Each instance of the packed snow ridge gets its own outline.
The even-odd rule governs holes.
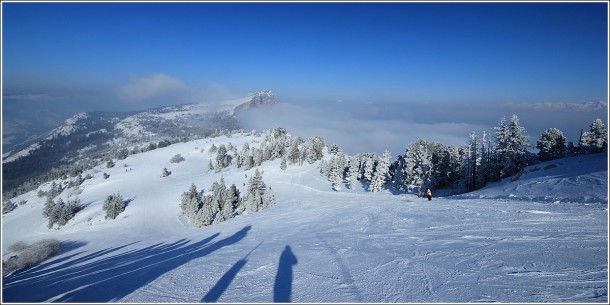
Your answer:
[[[430,201],[389,189],[373,193],[364,185],[336,192],[330,181],[320,174],[320,161],[283,165],[280,159],[262,162],[259,166],[208,170],[208,164],[218,159],[209,149],[219,146],[256,149],[265,141],[265,134],[240,133],[174,144],[117,160],[112,168],[102,164],[82,174],[92,176],[77,187],[65,189],[59,196],[68,201],[78,196],[83,208],[60,229],[49,229],[43,214],[44,199],[36,191],[48,191],[51,183],[12,199],[21,204],[13,211],[2,216],[2,260],[18,254],[9,246],[21,241],[31,244],[44,239],[61,240],[60,252],[39,265],[3,277],[2,302],[134,302],[138,303],[259,302],[584,302],[608,303],[608,263],[607,154],[599,154],[549,161],[526,168],[523,174],[511,177],[474,192],[459,196],[435,197]],[[181,196],[193,184],[207,192],[215,182],[223,180],[245,192],[247,180],[259,169],[266,185],[275,195],[275,205],[255,213],[245,213],[223,222],[199,228],[191,224],[181,213]],[[102,205],[107,195],[120,193],[127,202],[126,208],[114,219],[106,219]],[[333,156],[325,146],[322,160],[328,161]],[[169,161],[178,154],[185,160],[177,163]],[[165,177],[160,176],[163,168],[172,173]],[[56,184],[68,182],[57,179]]]

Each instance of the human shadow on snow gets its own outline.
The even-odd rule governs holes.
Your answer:
[[[247,226],[234,234],[222,240],[212,242],[220,233],[215,234],[198,242],[192,243],[188,240],[182,239],[170,244],[160,243],[144,248],[119,253],[119,250],[129,245],[101,250],[85,256],[67,260],[64,258],[47,263],[48,269],[36,268],[36,270],[29,269],[14,275],[10,275],[3,280],[3,302],[43,302],[47,301],[58,302],[84,303],[95,302],[115,302],[151,282],[160,276],[193,260],[204,256],[221,248],[238,242],[246,236],[252,226]]]
[[[284,303],[291,302],[291,298],[293,275],[293,268],[292,266],[297,264],[298,262],[297,258],[292,251],[290,246],[286,245],[280,257],[279,262],[278,269],[275,280],[274,287],[274,302],[279,302]]]

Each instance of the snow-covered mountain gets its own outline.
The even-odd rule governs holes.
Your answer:
[[[234,112],[276,103],[272,91],[258,91],[241,98],[225,101],[162,107],[145,111],[128,113],[106,112],[79,113],[68,119],[61,125],[44,135],[16,146],[11,151],[3,153],[3,186],[5,190],[10,189],[61,164],[66,164],[92,156],[104,154],[112,150],[116,151],[121,148],[137,146],[167,139],[191,138],[209,136],[216,130],[233,130],[241,127]]]
[[[467,195],[435,198],[431,201],[387,190],[377,193],[366,192],[365,187],[335,192],[330,181],[320,175],[319,162],[289,165],[285,170],[281,170],[281,160],[267,161],[252,169],[228,167],[218,171],[208,171],[206,166],[218,156],[210,152],[211,146],[260,147],[264,134],[239,134],[194,140],[128,156],[111,167],[100,165],[83,173],[93,176],[78,187],[65,189],[59,196],[67,200],[78,195],[83,208],[61,229],[49,229],[42,214],[45,199],[34,190],[11,199],[22,204],[2,218],[2,259],[15,255],[8,247],[19,241],[30,243],[53,237],[63,242],[59,253],[38,266],[3,277],[3,302],[134,302],[139,303],[178,302],[344,302],[608,302],[608,202],[607,155],[599,154],[551,161],[526,168],[524,175],[493,184]],[[193,226],[180,212],[181,195],[193,184],[207,193],[214,182],[224,179],[227,185],[234,184],[244,193],[247,179],[257,169],[262,170],[264,182],[275,193],[276,205],[259,212],[241,215],[224,222],[200,228]],[[127,209],[115,219],[105,219],[102,207],[105,197],[118,192],[128,201]],[[178,163],[169,161],[178,153],[186,160]],[[167,168],[172,175],[161,177],[162,168]],[[40,192],[49,190],[50,182],[39,187]],[[324,159],[331,157],[326,147]]]

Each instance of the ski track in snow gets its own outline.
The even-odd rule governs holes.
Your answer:
[[[525,195],[557,183],[574,199],[584,182],[596,188],[607,188],[607,174],[578,175],[547,179],[548,183],[534,177],[518,185],[502,183],[471,194],[427,200],[408,195],[393,195],[389,192],[371,193],[359,189],[334,192],[330,182],[319,175],[316,165],[291,166],[285,171],[279,170],[279,160],[262,164],[264,182],[273,189],[277,205],[254,214],[242,215],[223,223],[195,229],[179,213],[180,195],[193,183],[206,190],[223,175],[228,186],[234,182],[243,193],[246,179],[253,171],[226,169],[219,173],[206,173],[210,145],[231,142],[240,149],[244,142],[252,142],[251,136],[229,138],[223,137],[177,144],[143,154],[130,156],[111,169],[101,167],[94,169],[95,178],[87,181],[80,197],[87,206],[61,230],[48,230],[41,214],[43,202],[34,192],[23,195],[29,202],[3,217],[3,256],[10,256],[7,246],[19,240],[34,241],[44,238],[56,238],[69,242],[60,253],[39,265],[3,278],[3,302],[135,302],[139,303],[184,302],[271,302],[275,300],[305,302],[607,302],[608,273],[607,266],[608,223],[607,194],[605,203],[555,203],[507,196],[503,188],[521,189]],[[125,212],[114,220],[105,220],[100,208],[105,196],[118,191],[131,200]],[[180,152],[187,160],[177,164],[169,163],[169,158]],[[169,177],[159,178],[163,166],[172,172]],[[593,202],[605,196],[599,191],[591,196]],[[107,181],[100,177],[104,171],[112,175]],[[124,163],[134,170],[125,172]]]

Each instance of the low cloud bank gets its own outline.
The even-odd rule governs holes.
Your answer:
[[[240,117],[240,121],[245,125],[246,129],[253,129],[260,130],[279,127],[286,128],[291,134],[300,136],[306,139],[312,136],[322,136],[328,144],[337,143],[347,154],[354,154],[366,152],[374,152],[380,154],[386,149],[390,150],[393,156],[402,155],[409,144],[420,139],[439,142],[448,145],[464,145],[471,131],[482,130],[486,127],[464,123],[417,123],[407,120],[385,119],[378,115],[373,118],[368,118],[364,115],[348,107],[340,108],[335,107],[305,106],[284,103],[280,103],[271,108],[255,109],[246,113]]]

